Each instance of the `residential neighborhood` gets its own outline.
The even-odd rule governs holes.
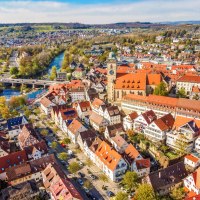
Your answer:
[[[100,24],[64,23],[53,23],[0,24],[0,199],[5,200],[141,200],[200,200],[200,194],[200,36],[200,25],[193,23],[169,23],[139,22]],[[55,7],[60,6],[60,2],[50,1]]]

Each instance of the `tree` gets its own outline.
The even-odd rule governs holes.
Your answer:
[[[187,96],[184,88],[180,88],[182,89],[178,90],[177,95],[177,97],[182,98],[186,98]]]
[[[41,109],[37,108],[32,111],[37,115],[39,115],[41,111],[39,110]]]
[[[48,134],[48,130],[46,129],[42,129],[40,133],[44,136],[47,136]]]
[[[157,199],[154,191],[151,185],[144,183],[145,184],[140,184],[137,190],[136,191],[135,199],[138,200],[153,200]]]
[[[87,179],[84,183],[84,187],[88,189],[89,190],[91,190],[93,187],[92,183],[88,180]]]
[[[104,183],[107,182],[108,182],[108,177],[104,174],[100,174],[99,177],[99,179],[103,181]]]
[[[177,151],[179,154],[181,156],[187,153],[187,139],[185,135],[181,134],[180,133],[176,139],[175,144],[176,148],[177,146]]]
[[[53,66],[51,71],[50,80],[55,80],[57,74],[57,70],[56,66]]]
[[[54,142],[51,143],[51,147],[54,149],[56,149],[58,145],[58,143],[54,141]]]
[[[185,195],[184,189],[182,188],[175,188],[171,191],[170,195],[173,200],[180,200],[184,199]]]
[[[4,106],[6,107],[1,108],[0,113],[1,111],[1,114],[4,119],[8,119],[10,116],[10,111],[8,107],[9,106]]]
[[[162,82],[155,88],[154,93],[155,95],[166,96],[168,93],[167,89],[167,85],[163,82]]]
[[[29,117],[32,113],[31,110],[27,109],[24,111],[24,114],[28,119]]]
[[[59,159],[63,160],[67,160],[68,156],[69,155],[65,152],[61,152],[59,155]]]
[[[124,192],[118,192],[115,197],[115,200],[128,200],[128,194]]]
[[[79,163],[75,162],[72,162],[72,164],[71,162],[68,168],[68,169],[70,172],[70,173],[74,174],[78,171],[80,170],[80,166]]]
[[[19,71],[17,67],[12,67],[10,70],[10,74],[12,75],[16,75],[20,72]]]
[[[130,137],[134,135],[134,131],[130,129],[129,128],[126,132],[126,134]]]
[[[66,138],[63,139],[62,142],[67,145],[68,144],[72,143],[71,142],[71,140],[70,139],[66,137]]]
[[[94,166],[93,165],[93,163],[88,157],[85,163],[88,167]]]
[[[136,189],[136,188],[138,184],[138,176],[136,172],[127,171],[123,178],[122,182],[128,190],[132,190]]]
[[[6,100],[5,96],[1,96],[0,99],[0,108],[5,107],[6,101]]]

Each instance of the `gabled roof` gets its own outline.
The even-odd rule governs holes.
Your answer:
[[[118,164],[122,157],[119,153],[118,153],[108,144],[104,141],[100,144],[100,145],[98,149],[97,149],[95,153],[98,158],[112,171],[114,171],[116,168]]]
[[[115,141],[115,143],[120,149],[123,145],[127,144],[128,145],[124,138],[122,136],[118,135],[115,136],[111,138],[114,143]]]
[[[99,108],[101,105],[105,105],[105,104],[101,99],[95,98],[93,102],[92,101],[92,106],[97,107],[95,108]]]
[[[28,160],[25,150],[21,150],[23,151],[20,151],[12,153],[0,158],[0,173],[6,172],[5,171],[6,169],[12,166],[19,165],[19,164],[27,161]]]
[[[83,143],[86,142],[88,147],[92,144],[95,139],[97,135],[96,135],[95,131],[94,131],[91,129],[87,130],[82,132],[80,132],[79,136],[81,140]]]
[[[120,114],[120,112],[118,106],[110,106],[106,108],[110,117],[115,116],[121,115]]]
[[[116,79],[115,85],[115,89],[132,90],[146,90],[146,74],[140,73],[136,73],[134,74],[127,74],[123,76],[121,76]]]
[[[32,126],[31,124],[27,124],[25,125],[24,125],[21,131],[18,136],[18,140],[21,148],[23,148],[27,146],[33,145],[39,142],[36,132]]]
[[[52,101],[46,97],[43,97],[40,101],[40,102],[43,106],[47,108],[48,107],[52,104]]]
[[[65,109],[59,110],[59,113],[61,113],[62,119],[66,121],[66,120],[71,122],[74,118],[77,118],[77,113],[75,109],[73,108],[67,108]]]
[[[193,76],[185,75],[183,76],[176,81],[179,82],[187,82],[196,83],[200,83],[200,76]]]
[[[200,120],[188,118],[187,117],[177,116],[174,123],[174,127],[172,128],[178,129],[184,125],[191,121],[194,121],[197,127],[200,128]]]
[[[136,160],[136,163],[137,169],[141,170],[140,169],[150,168],[151,165],[149,157],[148,159],[142,159]]]
[[[197,169],[196,170],[193,174],[194,181],[196,186],[196,188],[200,189],[200,167]]]
[[[148,74],[147,77],[147,85],[159,85],[161,83],[162,79],[162,77],[160,73],[159,74],[155,74],[151,73],[153,74]]]
[[[75,119],[73,119],[73,120],[68,127],[68,130],[73,134],[77,134],[78,133],[80,129],[83,125],[79,120]]]
[[[132,164],[132,163],[140,154],[135,147],[131,144],[129,144],[127,148],[125,150],[123,156],[126,161],[130,164]]]
[[[165,115],[162,117],[154,121],[154,122],[160,129],[161,130],[163,131],[172,129],[173,125],[174,125],[174,121],[175,121],[172,115],[170,114],[166,114],[168,115]]]
[[[200,158],[193,156],[195,155],[189,154],[184,157],[189,160],[190,160],[195,163],[198,163],[196,162],[200,161]]]
[[[15,187],[11,186],[8,187],[2,190],[0,194],[0,199],[3,200],[15,200],[19,199],[24,200],[31,200],[32,198],[31,196],[35,196],[33,195],[38,195],[39,189],[36,184],[35,180],[31,180],[15,185]],[[29,195],[30,195],[29,197],[26,196]],[[31,195],[30,194],[33,194]]]
[[[129,116],[131,120],[133,120],[138,117],[138,116],[137,112],[133,112],[128,115]]]
[[[168,168],[161,169],[152,173],[148,174],[150,175],[148,176],[151,184],[154,189],[154,190],[158,191],[163,188],[171,187],[176,184],[180,183],[188,175],[187,171],[183,162],[180,162],[173,165],[166,167]]]
[[[123,126],[121,123],[117,123],[119,124],[109,125],[108,125],[106,129],[107,129],[110,137],[114,137],[118,131],[118,133],[119,133],[124,131]]]
[[[6,152],[9,153],[11,152],[11,144],[8,139],[6,139],[0,136],[0,149],[1,149]]]
[[[150,111],[146,111],[146,112],[141,114],[147,123],[149,124],[155,120],[156,120],[157,117],[153,110],[148,110]]]
[[[103,117],[94,112],[92,112],[89,118],[90,120],[91,121],[98,125],[101,125],[104,119]]]
[[[90,102],[88,101],[83,101],[77,104],[80,106],[82,112],[85,112],[91,110]]]
[[[28,146],[23,149],[25,150],[27,155],[31,155],[32,154],[34,149],[36,149],[40,151],[40,152],[44,152],[42,153],[44,154],[48,153],[48,149],[45,141],[43,140],[37,143],[32,145],[33,146]]]
[[[18,116],[20,117],[11,118],[7,120],[7,122],[8,130],[12,130],[15,126],[19,126],[23,124],[27,124],[28,121],[26,117],[24,116]]]
[[[102,141],[99,137],[95,137],[94,141],[92,143],[89,147],[90,150],[94,153],[98,148],[102,142]]]

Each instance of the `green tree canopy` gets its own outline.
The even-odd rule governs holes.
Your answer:
[[[170,195],[173,200],[180,200],[184,199],[185,195],[184,189],[182,188],[175,188],[171,191]]]
[[[66,161],[68,157],[68,154],[65,152],[61,152],[59,155],[59,159],[64,160]]]
[[[48,130],[47,129],[42,129],[40,132],[43,136],[47,136],[48,134]]]
[[[92,183],[88,180],[87,179],[84,183],[84,187],[90,190],[90,189],[94,188],[93,187]]]
[[[51,147],[54,149],[56,149],[58,145],[58,143],[54,141],[51,143]]]
[[[80,167],[79,163],[75,162],[72,162],[72,164],[71,162],[68,168],[68,169],[70,172],[70,173],[74,174],[79,171],[81,167]]]
[[[115,197],[115,200],[128,200],[128,194],[124,192],[118,192]]]
[[[65,144],[70,144],[71,142],[71,140],[70,139],[66,137],[67,138],[65,138],[61,141]]]
[[[162,82],[155,88],[154,93],[155,95],[166,96],[168,93],[167,89],[167,85],[163,82]]]
[[[123,178],[122,182],[128,190],[131,190],[136,189],[136,188],[138,184],[138,176],[136,172],[127,171]]]
[[[177,95],[177,97],[182,98],[186,98],[187,97],[186,92],[184,88],[180,88],[182,89],[178,90]]]
[[[57,75],[57,70],[56,66],[53,66],[51,71],[50,80],[55,80]]]
[[[103,181],[104,183],[107,182],[108,182],[108,177],[104,174],[100,174],[99,177],[99,179]]]
[[[16,67],[11,67],[10,72],[11,75],[17,75],[19,72],[18,68]]]
[[[156,195],[151,185],[144,183],[146,184],[140,184],[137,190],[136,189],[136,194],[134,198],[137,200],[154,200],[158,199],[156,197]]]

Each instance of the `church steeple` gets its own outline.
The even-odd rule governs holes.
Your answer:
[[[114,87],[116,78],[117,64],[117,60],[115,55],[112,51],[111,53],[110,51],[107,64],[107,94],[108,100],[109,102],[113,102],[115,100],[114,97]]]

